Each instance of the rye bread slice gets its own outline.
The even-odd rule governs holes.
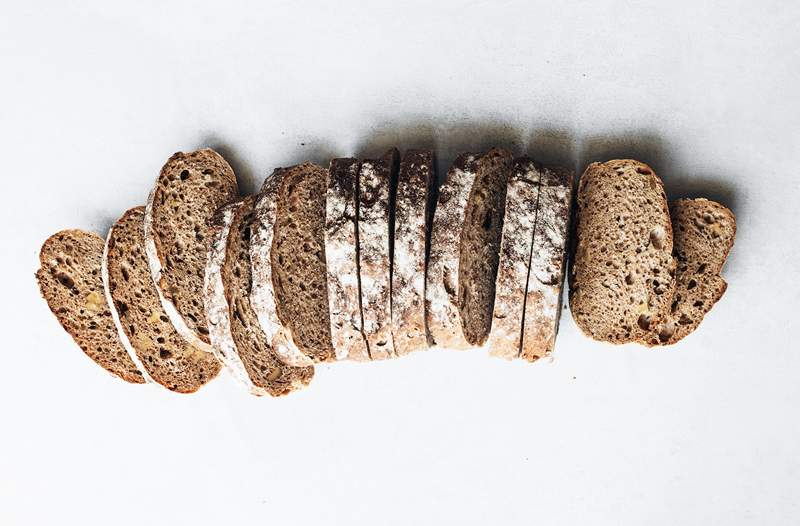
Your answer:
[[[531,259],[527,284],[522,341],[520,357],[532,362],[550,354],[554,349],[560,318],[562,302],[562,290],[564,279],[568,246],[574,173],[569,170],[557,167],[540,167],[540,178],[535,230],[531,250]]]
[[[168,317],[180,335],[199,349],[211,352],[203,298],[204,276],[210,241],[207,222],[220,207],[238,197],[238,188],[233,170],[219,154],[209,148],[188,153],[176,152],[164,165],[148,200],[144,226],[147,258],[160,300]]]
[[[427,219],[430,215],[431,202],[429,198],[436,180],[434,152],[430,150],[407,150],[400,164],[394,208],[394,230],[392,264],[392,293],[391,312],[395,353],[399,356],[418,350],[427,348],[424,301]]]
[[[281,169],[280,182],[278,186],[274,234],[270,256],[277,315],[282,324],[290,330],[294,341],[300,350],[315,361],[329,361],[335,359],[331,336],[329,303],[327,289],[327,269],[324,237],[327,174],[325,169],[310,163],[305,163],[293,167]],[[256,227],[262,234],[264,226],[260,221]],[[254,261],[254,266],[258,268],[259,262]]]
[[[331,336],[337,359],[348,359],[360,361],[369,360],[369,352],[366,338],[363,331],[363,316],[359,283],[357,214],[358,210],[357,187],[361,164],[356,158],[340,158],[331,161],[328,173],[325,226],[325,249],[327,264],[327,285],[330,315]]]
[[[531,262],[531,248],[535,231],[542,167],[527,157],[514,160],[507,190],[499,264],[496,281],[496,290],[492,324],[488,344],[490,355],[507,359],[517,358],[520,353],[523,322],[525,313],[526,286]]]
[[[594,339],[614,343],[643,342],[669,312],[675,288],[675,262],[672,256],[673,236],[666,196],[662,182],[648,165],[632,160],[614,160],[603,163],[591,163],[581,178],[578,187],[574,253],[570,274],[570,306],[575,323],[586,335]]]
[[[645,343],[650,346],[657,345],[670,345],[678,342],[697,328],[705,316],[723,295],[728,285],[720,274],[734,242],[736,231],[735,216],[729,209],[718,203],[704,199],[678,199],[671,204],[670,211],[674,237],[673,253],[677,261],[676,286],[669,315],[656,326]]]
[[[35,273],[41,294],[62,326],[89,358],[113,375],[131,383],[145,383],[145,378],[128,354],[119,338],[104,292],[101,274],[101,265],[104,242],[100,236],[94,233],[75,229],[61,231],[49,237],[42,245],[39,256],[41,266]]]
[[[393,197],[396,186],[399,164],[399,152],[393,147],[380,158],[363,160],[360,168],[358,188],[359,199],[358,216],[359,245],[358,249],[364,333],[367,339],[370,358],[374,360],[391,358],[395,356],[392,332],[391,315],[391,226],[390,219],[393,208]]]
[[[225,291],[225,299],[228,304],[231,336],[238,356],[243,366],[253,393],[281,396],[303,387],[309,383],[314,373],[313,365],[297,367],[286,364],[276,348],[287,343],[279,335],[270,340],[262,329],[257,315],[251,306],[252,278],[250,252],[250,245],[253,230],[255,197],[251,196],[244,199],[241,205],[234,212],[230,227],[222,270],[222,280]]]
[[[162,306],[151,275],[144,246],[143,227],[145,207],[137,207],[127,211],[112,227],[108,235],[103,257],[102,274],[108,301],[112,308],[112,314],[122,342],[153,380],[170,390],[182,393],[194,392],[216,376],[222,366],[213,354],[194,347],[175,330]]]

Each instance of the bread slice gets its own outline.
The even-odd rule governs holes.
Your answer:
[[[209,220],[217,209],[238,196],[237,183],[232,169],[222,157],[211,149],[204,149],[189,153],[176,152],[165,164],[148,199],[144,227],[147,258],[160,300],[168,317],[181,336],[200,350],[211,351],[203,298],[204,276],[210,241],[207,229]]]
[[[520,357],[532,362],[550,354],[554,347],[561,313],[562,287],[564,279],[568,246],[574,173],[569,170],[557,167],[538,167],[540,180],[535,229],[531,253],[530,270],[527,283],[522,342]]]
[[[573,318],[580,329],[591,338],[612,343],[643,342],[669,312],[675,288],[675,262],[672,256],[673,236],[663,183],[648,165],[634,160],[614,160],[603,163],[591,163],[580,179],[578,187],[574,253],[570,274],[570,302]]]
[[[277,190],[276,216],[270,256],[277,315],[282,324],[290,330],[293,340],[301,351],[316,361],[329,361],[335,359],[331,336],[329,302],[327,290],[327,269],[324,234],[325,228],[325,207],[327,174],[325,169],[310,163],[305,163],[293,167],[280,169],[280,183]],[[259,236],[264,234],[264,228],[270,228],[259,221],[256,226]],[[259,268],[264,259],[253,261],[254,268]]]
[[[407,150],[400,164],[394,208],[394,228],[392,264],[392,293],[391,312],[395,353],[399,356],[428,347],[425,325],[424,296],[427,219],[431,213],[430,198],[436,179],[434,153],[430,150]]]
[[[49,237],[42,245],[39,256],[40,266],[36,275],[41,294],[62,326],[89,358],[113,375],[131,383],[145,383],[145,378],[130,357],[119,338],[104,293],[101,272],[101,264],[104,242],[100,236],[94,233],[75,229],[61,231]]]
[[[242,363],[249,383],[254,394],[269,394],[273,396],[281,396],[303,387],[309,383],[314,373],[313,365],[297,367],[286,364],[275,348],[286,343],[277,337],[270,340],[262,329],[258,318],[251,305],[252,281],[250,250],[253,229],[255,197],[249,196],[234,212],[230,227],[222,270],[222,279],[225,289],[225,296],[229,309],[229,316],[232,339],[239,358]]]
[[[222,366],[213,354],[195,348],[176,331],[161,304],[153,282],[144,248],[143,226],[145,207],[138,207],[129,210],[114,224],[109,232],[103,256],[102,274],[108,301],[112,308],[112,314],[122,342],[151,378],[168,389],[182,393],[194,392],[216,376]]]
[[[527,157],[514,160],[508,184],[505,207],[499,265],[496,280],[496,290],[491,330],[488,344],[490,355],[507,359],[517,358],[520,354],[523,323],[525,312],[526,289],[531,261],[531,248],[535,231],[542,167]]]
[[[671,204],[670,211],[674,237],[673,253],[677,261],[676,288],[668,316],[653,329],[645,343],[649,345],[670,345],[678,342],[697,328],[705,316],[723,295],[728,285],[720,274],[734,242],[736,231],[735,215],[721,204],[704,199],[678,199]]]
[[[360,361],[370,360],[366,337],[363,332],[363,316],[359,282],[357,240],[357,186],[361,163],[355,158],[340,158],[331,161],[328,173],[325,226],[325,249],[327,264],[327,283],[332,341],[338,359],[350,359]]]
[[[362,160],[359,176],[358,240],[359,244],[359,266],[364,322],[363,326],[371,359],[376,360],[395,357],[391,320],[391,255],[390,218],[393,207],[392,196],[396,187],[399,164],[399,152],[394,148],[388,151],[379,159]]]

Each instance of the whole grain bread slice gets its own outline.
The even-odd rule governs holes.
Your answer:
[[[363,331],[363,313],[361,305],[358,264],[358,236],[357,221],[358,207],[357,190],[361,163],[355,158],[340,158],[331,161],[328,173],[325,226],[325,249],[327,264],[327,286],[330,314],[330,321],[332,340],[337,359],[348,359],[360,361],[369,360],[369,351],[366,337]]]
[[[574,251],[570,274],[570,306],[575,323],[588,337],[617,344],[645,341],[652,330],[668,315],[675,288],[675,262],[672,256],[673,235],[663,183],[648,165],[634,160],[614,160],[590,164],[580,179],[578,188]]]
[[[656,325],[645,342],[649,346],[674,344],[693,332],[700,324],[704,317],[726,292],[727,284],[720,274],[735,240],[736,222],[734,214],[727,208],[717,202],[702,199],[678,199],[671,204],[670,212],[674,236],[673,252],[677,263],[675,291],[668,316]]]
[[[325,246],[325,232],[327,170],[310,163],[304,163],[293,167],[280,169],[280,182],[277,189],[274,235],[272,242],[270,257],[277,315],[282,324],[290,330],[294,342],[302,352],[316,361],[329,361],[335,359],[331,336],[329,302],[327,288],[327,268]],[[265,235],[264,229],[271,228],[260,221],[255,225],[259,236]],[[258,269],[265,261],[261,258],[253,261],[253,268]]]
[[[434,151],[429,150],[407,150],[403,156],[399,169],[393,219],[394,230],[392,260],[392,291],[391,312],[395,353],[399,356],[418,350],[427,348],[424,302],[427,221],[432,203],[430,199],[436,179]]]
[[[144,225],[147,258],[160,300],[167,315],[181,336],[199,349],[211,352],[203,295],[206,260],[209,250],[208,222],[219,207],[238,197],[237,182],[232,169],[220,155],[211,149],[203,149],[189,153],[176,152],[164,165],[148,200]]]
[[[195,392],[218,374],[221,365],[212,353],[195,348],[177,332],[163,308],[151,276],[146,254],[143,233],[144,207],[137,207],[127,211],[112,227],[108,234],[103,257],[102,274],[108,301],[112,308],[112,315],[122,341],[132,357],[136,358],[148,375],[155,381],[170,390],[182,393]]]
[[[230,227],[222,270],[222,281],[229,310],[230,330],[236,353],[244,368],[251,390],[255,394],[269,394],[273,396],[282,396],[307,385],[313,377],[314,369],[308,360],[304,366],[294,366],[285,364],[285,349],[277,350],[281,346],[285,346],[288,342],[280,337],[286,334],[268,335],[262,330],[260,322],[251,304],[253,280],[250,244],[253,234],[255,197],[250,195],[234,212]]]
[[[374,360],[391,358],[395,356],[391,318],[391,218],[393,207],[393,197],[397,182],[399,163],[399,152],[393,147],[380,158],[363,160],[360,168],[358,188],[359,201],[358,214],[358,248],[362,306],[363,310],[363,330],[367,339],[370,358]]]
[[[145,383],[145,378],[128,354],[119,337],[104,293],[101,270],[104,241],[98,234],[75,229],[61,231],[49,237],[43,244],[39,253],[40,265],[36,275],[41,294],[62,326],[89,358],[113,375],[131,383]]]

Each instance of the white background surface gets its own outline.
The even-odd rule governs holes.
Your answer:
[[[85,2],[82,7],[24,2],[3,5],[0,21],[0,135],[4,205],[0,208],[3,346],[0,379],[0,524],[512,524],[787,525],[800,523],[800,395],[798,223],[800,144],[800,10],[786,2],[585,2],[474,2],[400,3],[206,3],[138,2],[127,7]],[[390,363],[321,365],[309,390],[281,399],[251,398],[227,375],[192,396],[176,396],[151,386],[131,386],[106,375],[74,346],[40,299],[33,277],[39,244],[50,234],[67,226],[104,231],[125,209],[143,203],[159,168],[172,152],[214,145],[229,159],[248,192],[275,166],[346,155],[379,153],[389,145],[436,147],[443,167],[460,151],[500,144],[581,170],[589,161],[632,156],[653,165],[672,196],[704,196],[720,200],[737,213],[739,233],[725,272],[730,289],[696,333],[672,349],[616,348],[587,340],[565,313],[553,362],[533,365],[492,360],[481,353],[428,352]]]

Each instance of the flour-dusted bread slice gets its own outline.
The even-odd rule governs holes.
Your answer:
[[[531,250],[536,222],[542,167],[531,159],[521,158],[514,161],[508,184],[499,264],[496,281],[496,291],[492,323],[488,346],[492,356],[508,359],[518,358],[520,354],[523,322],[525,311],[526,288],[531,260]]]
[[[535,227],[531,255],[531,260],[526,295],[521,353],[521,357],[532,362],[550,354],[554,347],[560,319],[562,291],[565,272],[568,244],[574,174],[569,170],[557,167],[539,167],[539,192]]]
[[[656,326],[645,343],[649,345],[670,345],[678,342],[697,328],[706,314],[722,296],[728,286],[720,274],[734,242],[736,231],[735,216],[730,210],[718,203],[704,199],[680,199],[673,202],[670,208],[674,237],[673,253],[677,261],[676,287],[669,315]]]
[[[41,294],[62,326],[89,358],[112,374],[130,383],[145,383],[145,378],[130,357],[119,338],[104,292],[101,274],[101,265],[104,242],[98,234],[75,229],[61,231],[49,237],[42,246],[39,255],[40,267],[36,274]]]
[[[122,341],[152,379],[170,390],[183,393],[194,392],[216,376],[221,368],[220,363],[212,353],[195,348],[176,331],[161,304],[153,281],[145,252],[143,235],[144,207],[138,207],[129,210],[114,224],[109,232],[105,247],[102,272],[107,298]]]
[[[242,205],[235,210],[230,228],[222,271],[222,278],[225,288],[225,298],[228,304],[231,334],[235,349],[242,364],[252,392],[256,394],[269,394],[273,396],[281,396],[303,387],[309,383],[314,373],[313,365],[297,366],[286,365],[275,349],[277,341],[270,341],[262,329],[258,318],[251,305],[252,279],[250,252],[250,245],[253,229],[255,196],[245,198]]]
[[[431,202],[429,198],[436,180],[434,153],[430,150],[407,150],[400,164],[395,201],[394,236],[392,274],[392,296],[391,311],[395,354],[401,356],[413,351],[427,348],[427,340],[425,324],[424,296],[427,219],[430,215]]]
[[[392,196],[397,180],[399,165],[399,152],[394,148],[387,151],[380,159],[367,159],[362,161],[359,176],[358,240],[359,244],[359,266],[364,324],[363,329],[367,340],[370,357],[374,360],[391,358],[395,356],[392,333],[391,314],[391,241],[390,218],[393,207]]]
[[[612,343],[643,342],[669,312],[675,288],[675,262],[672,256],[673,235],[664,187],[661,181],[648,165],[634,160],[614,160],[589,165],[579,182],[577,197],[577,214],[573,259],[570,274],[570,302],[572,315],[579,328],[591,338]]]
[[[144,225],[147,258],[160,300],[168,317],[180,335],[199,349],[211,352],[211,348],[203,299],[204,276],[210,241],[207,229],[209,221],[215,211],[238,196],[237,183],[232,169],[222,157],[211,149],[203,149],[189,153],[176,153],[164,165],[148,200]]]
[[[348,359],[360,361],[370,360],[366,337],[363,332],[363,318],[359,282],[357,240],[357,186],[361,163],[355,158],[340,158],[331,161],[328,173],[325,226],[325,249],[327,264],[327,285],[330,315],[331,336],[337,359]]]
[[[277,313],[282,324],[290,330],[293,340],[301,351],[316,361],[328,361],[336,359],[331,338],[329,302],[327,288],[327,270],[324,234],[325,228],[327,170],[310,163],[305,163],[293,167],[280,169],[280,182],[278,186],[274,234],[270,255]],[[257,228],[264,229],[263,221],[259,221]],[[258,268],[259,262],[254,261],[254,267]]]

